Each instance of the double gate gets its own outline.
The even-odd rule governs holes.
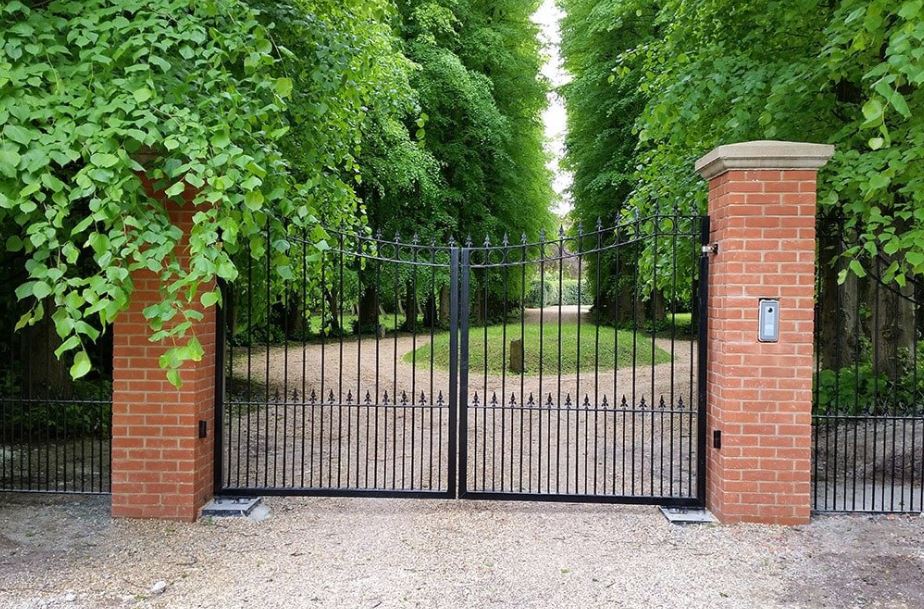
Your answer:
[[[234,291],[227,291],[221,318],[216,487],[221,494],[363,495],[649,503],[680,506],[702,506],[705,480],[704,428],[705,312],[708,261],[701,251],[709,230],[707,217],[674,215],[624,219],[586,232],[579,228],[533,239],[435,244],[346,230],[327,230],[328,240],[318,245],[317,235],[291,234],[262,259],[250,258]]]

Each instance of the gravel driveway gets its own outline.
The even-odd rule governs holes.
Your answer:
[[[337,499],[269,499],[270,518],[260,523],[243,520],[202,521],[196,524],[109,520],[105,499],[7,496],[0,498],[0,607],[214,607],[218,608],[329,607],[370,608],[427,607],[469,607],[760,608],[859,608],[904,609],[924,607],[924,519],[917,517],[827,517],[801,528],[742,526],[670,526],[654,508],[528,503]],[[159,596],[148,591],[160,579],[168,584]]]

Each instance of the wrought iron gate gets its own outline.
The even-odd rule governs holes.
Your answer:
[[[492,498],[702,505],[705,484],[704,413],[705,306],[708,264],[701,247],[709,231],[706,217],[673,215],[625,219],[585,232],[578,228],[535,240],[425,244],[415,237],[408,242],[344,230],[328,230],[329,242],[319,247],[306,235],[291,236],[262,260],[249,260],[238,287],[227,290],[221,323],[223,344],[218,411],[216,486],[223,494],[365,495]]]

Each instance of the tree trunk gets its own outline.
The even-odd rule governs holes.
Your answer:
[[[378,332],[379,320],[379,311],[380,305],[377,290],[361,282],[363,290],[360,297],[358,311],[358,324],[360,333],[373,333]]]
[[[653,290],[651,297],[651,307],[652,321],[656,324],[665,320],[666,318],[666,304],[663,292],[657,288]]]
[[[410,332],[416,332],[418,319],[417,316],[417,303],[416,294],[409,283],[406,287],[404,302],[404,308],[405,320],[403,325],[403,329]]]
[[[903,360],[910,355],[914,342],[914,321],[913,286],[907,283],[904,288],[892,283],[889,287],[881,284],[877,278],[870,280],[871,298],[874,307],[873,324],[873,362],[875,370],[891,379],[897,379],[900,374]]]
[[[450,322],[450,289],[448,285],[441,287],[439,294],[439,321],[441,325],[448,326]]]
[[[431,292],[427,298],[424,311],[424,326],[428,328],[435,328],[438,324],[437,306],[435,297]]]
[[[843,365],[845,353],[841,344],[841,315],[840,288],[838,281],[839,268],[836,262],[841,236],[822,229],[818,234],[819,245],[818,250],[819,294],[817,318],[818,358],[822,369],[835,370]]]
[[[330,330],[332,335],[340,335],[342,330],[340,326],[339,313],[339,306],[336,294],[332,290],[325,289],[325,297],[328,303],[330,318]],[[324,320],[322,320],[323,325]]]

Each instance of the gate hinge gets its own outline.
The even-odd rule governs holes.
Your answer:
[[[703,245],[701,251],[702,255],[710,255],[708,254],[717,255],[719,247],[717,243],[713,243],[711,244]]]

